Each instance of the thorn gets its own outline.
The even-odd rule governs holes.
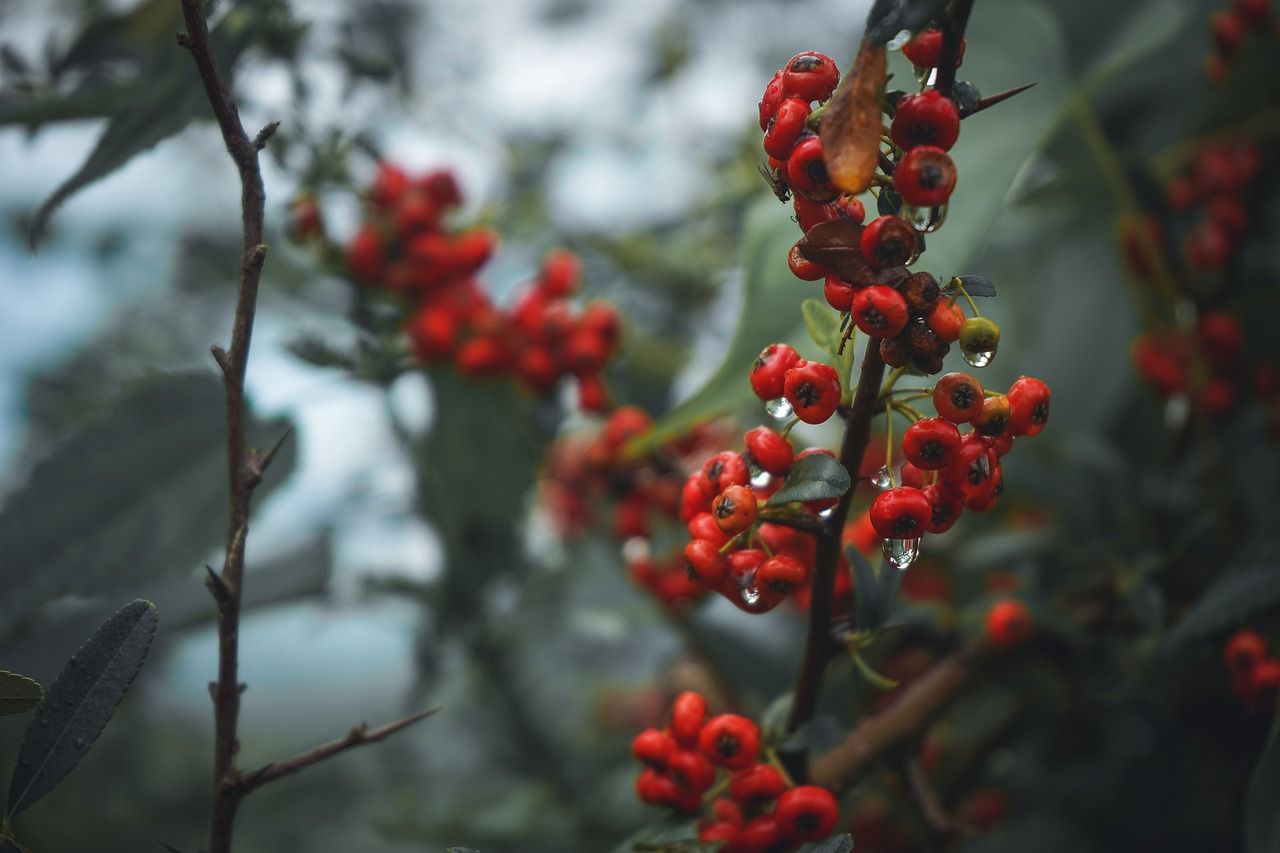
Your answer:
[[[251,486],[256,486],[261,480],[262,476],[274,459],[286,440],[293,434],[292,424],[265,454],[252,449],[248,453],[248,464],[249,482]]]
[[[207,683],[208,690],[211,700],[216,702],[217,696],[217,682],[211,681]]]
[[[219,573],[206,564],[205,566],[207,574],[206,584],[214,597],[220,604],[230,600],[231,596],[231,591]]]
[[[193,42],[188,32],[178,32],[176,35],[177,44],[184,48],[189,49],[193,48]]]
[[[253,142],[255,150],[261,151],[265,146],[267,142],[280,126],[280,121],[272,121],[260,130]]]
[[[230,366],[229,355],[225,349],[218,345],[211,346],[211,352],[215,361],[224,375],[228,372]]]
[[[367,729],[367,722],[362,722],[354,726],[353,726],[349,734],[352,739],[359,740],[363,738]]]
[[[1012,97],[1033,87],[1037,83],[1032,83],[1016,88],[985,98],[979,100],[967,117],[1000,103]]]
[[[247,688],[247,684],[243,682],[239,682],[237,685],[237,692],[242,695],[246,692]]]

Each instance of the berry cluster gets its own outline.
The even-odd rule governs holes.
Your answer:
[[[1012,447],[1016,437],[1037,435],[1047,424],[1051,391],[1043,381],[1025,376],[1015,381],[1006,394],[990,394],[971,374],[956,372],[941,377],[930,390],[917,393],[930,397],[937,415],[927,419],[904,401],[890,406],[914,420],[901,437],[901,449],[905,459],[900,470],[900,484],[880,493],[870,507],[870,521],[884,542],[885,556],[892,564],[904,567],[915,559],[923,533],[942,533],[952,527],[964,509],[982,513],[994,507],[1003,490],[1001,459]],[[892,486],[888,466],[876,477],[879,485]],[[969,432],[960,433],[960,425],[970,425]]]
[[[1196,152],[1185,174],[1178,175],[1166,187],[1166,200],[1172,212],[1194,217],[1182,243],[1183,256],[1188,268],[1198,271],[1222,269],[1236,252],[1242,240],[1251,228],[1252,220],[1245,203],[1247,193],[1261,175],[1265,165],[1262,153],[1256,144],[1246,141],[1216,141],[1201,146]]]
[[[691,691],[681,694],[672,705],[670,723],[663,729],[650,728],[639,733],[632,742],[632,754],[646,766],[635,782],[640,800],[690,814],[702,810],[707,793],[715,789],[721,768],[728,776],[721,786],[729,796],[714,798],[699,825],[699,841],[719,843],[724,853],[785,853],[799,848],[804,843],[825,838],[833,832],[840,814],[836,798],[826,789],[810,785],[794,786],[776,765],[760,761],[761,735],[756,723],[732,712],[708,717],[707,702],[701,694]]]
[[[1233,691],[1251,711],[1258,708],[1271,709],[1276,706],[1277,696],[1280,692],[1280,661],[1270,656],[1266,640],[1262,635],[1252,629],[1239,629],[1227,641],[1223,650],[1223,659],[1232,680]]]
[[[426,363],[452,362],[462,374],[478,378],[512,376],[533,394],[545,394],[554,390],[565,375],[577,379],[580,405],[586,410],[601,411],[608,407],[602,372],[619,344],[620,322],[616,310],[605,302],[590,302],[579,311],[569,301],[579,286],[580,266],[574,254],[561,250],[548,253],[537,278],[508,311],[494,305],[475,276],[496,249],[496,234],[479,227],[450,233],[443,217],[463,201],[462,194],[451,172],[441,170],[414,177],[395,165],[383,162],[366,194],[366,217],[345,248],[347,272],[360,284],[397,294],[410,303],[405,329],[416,357]]]
[[[1210,19],[1209,25],[1214,51],[1206,57],[1204,64],[1205,74],[1211,83],[1220,84],[1225,80],[1232,62],[1236,57],[1245,38],[1251,33],[1264,31],[1272,21],[1271,0],[1231,0],[1229,8],[1216,12]]]

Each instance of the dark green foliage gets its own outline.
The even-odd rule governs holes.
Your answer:
[[[39,683],[32,679],[16,673],[0,670],[0,716],[4,716],[23,713],[35,707],[44,695],[43,689]]]
[[[848,472],[835,458],[822,454],[811,454],[796,461],[788,472],[780,489],[768,499],[766,506],[780,506],[793,502],[806,502],[841,497],[849,488],[852,481]]]

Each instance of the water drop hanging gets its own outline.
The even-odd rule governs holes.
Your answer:
[[[886,539],[882,541],[882,552],[887,562],[896,569],[905,570],[919,557],[921,542],[921,538],[912,538],[910,539]]]
[[[882,466],[875,471],[871,478],[871,483],[881,490],[890,488],[893,484],[893,480],[891,470],[886,466]]]
[[[905,204],[902,210],[902,214],[916,231],[923,233],[932,233],[942,226],[945,220],[947,212],[947,204],[935,207],[916,207]]]
[[[775,419],[782,420],[789,419],[793,413],[793,408],[791,404],[785,397],[765,401],[764,406],[766,413]]]
[[[981,368],[990,364],[994,359],[996,353],[996,349],[970,351],[962,349],[962,357],[965,362],[971,366],[977,368]]]

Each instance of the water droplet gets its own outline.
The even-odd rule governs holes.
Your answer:
[[[914,67],[916,78],[921,85],[926,86],[932,86],[936,83],[937,68],[924,68],[917,66]]]
[[[826,519],[831,517],[836,512],[836,506],[833,505],[821,510],[817,513],[820,518]]]
[[[87,744],[85,739],[78,737],[73,740],[73,747],[77,749],[81,749],[85,748]]]
[[[740,595],[743,602],[748,605],[754,605],[759,601],[761,594],[759,587],[755,586],[750,586],[740,590]]]
[[[793,413],[793,408],[789,401],[784,397],[771,400],[765,401],[764,408],[767,414],[776,419],[783,420],[790,418]]]
[[[767,471],[762,471],[751,478],[750,483],[754,488],[759,489],[767,487],[772,480],[772,476]]]
[[[882,541],[882,552],[887,562],[892,566],[900,570],[905,570],[916,560],[920,553],[921,539],[916,537],[911,539],[886,539]]]
[[[871,478],[871,483],[881,490],[890,488],[893,484],[893,480],[891,470],[886,466],[882,466],[875,471]]]
[[[996,354],[996,349],[970,351],[962,349],[962,357],[965,362],[971,366],[977,368],[981,368],[987,366],[993,361]]]
[[[913,33],[908,29],[902,29],[888,41],[885,45],[886,50],[898,50],[911,39]]]
[[[637,536],[628,538],[622,545],[622,553],[625,563],[630,564],[647,560],[650,555],[650,547],[648,539]]]
[[[932,233],[942,226],[946,218],[948,207],[944,205],[936,207],[915,207],[908,205],[903,205],[902,214],[916,231],[923,233]]]

